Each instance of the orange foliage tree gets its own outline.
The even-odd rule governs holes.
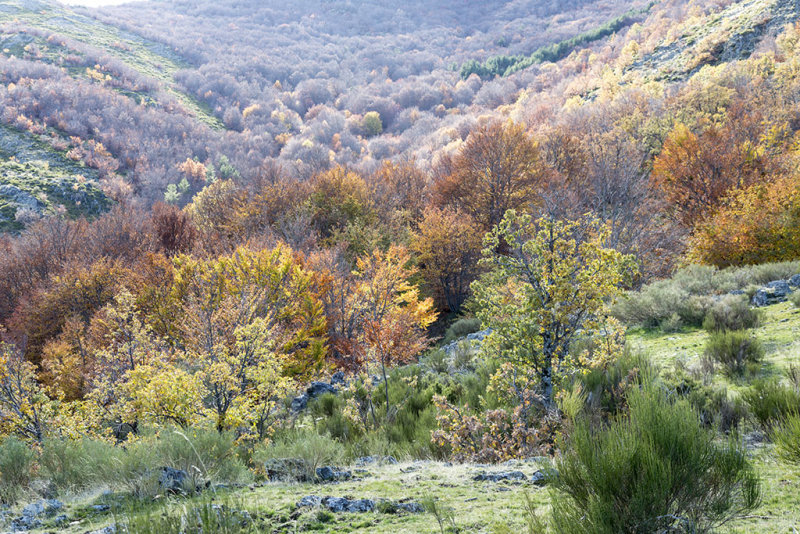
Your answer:
[[[440,308],[458,312],[469,293],[469,285],[475,277],[478,270],[477,265],[482,249],[482,232],[469,216],[450,208],[440,209],[431,207],[425,210],[423,219],[419,225],[418,231],[412,235],[412,248],[416,253],[422,276],[435,297]]]
[[[514,209],[525,211],[529,204],[537,200],[537,189],[544,177],[544,168],[538,144],[526,131],[523,124],[493,122],[472,132],[460,152],[449,162],[450,172],[435,184],[434,193],[437,204],[441,206],[451,205],[470,215],[486,232],[498,224],[507,210]]]
[[[698,136],[682,124],[677,124],[667,137],[661,152],[654,161],[652,176],[655,185],[662,190],[665,198],[679,220],[690,228],[717,207],[730,190],[749,186],[764,178],[766,161],[759,147],[745,139],[740,139],[731,128],[711,126]]]
[[[689,256],[691,260],[714,265],[720,267],[797,259],[800,254],[800,174],[779,179],[772,183],[758,184],[734,192],[725,200],[720,208],[697,227],[691,240]]]

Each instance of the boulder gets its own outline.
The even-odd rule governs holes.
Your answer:
[[[169,493],[184,493],[186,486],[189,481],[189,475],[186,471],[165,466],[161,468],[161,472],[159,478],[159,484],[162,490]]]
[[[751,304],[758,307],[761,307],[786,301],[792,290],[789,282],[782,280],[777,280],[768,283],[756,292],[751,300]]]
[[[534,485],[541,486],[546,485],[549,480],[550,480],[551,476],[541,470],[537,470],[531,477],[531,481]]]
[[[334,482],[344,480],[348,480],[352,477],[352,473],[350,471],[342,470],[328,466],[324,466],[316,469],[316,476],[319,481],[324,482]]]
[[[39,528],[43,525],[39,517],[49,517],[54,515],[64,507],[63,502],[53,499],[44,499],[27,505],[23,508],[21,516],[11,521],[10,527],[12,532],[23,532]]]
[[[777,297],[785,297],[789,295],[792,291],[788,282],[784,280],[778,280],[770,282],[766,285],[767,288],[772,290],[773,294]]]
[[[293,413],[299,413],[307,408],[308,402],[326,393],[337,394],[338,392],[337,386],[344,386],[344,374],[340,372],[333,375],[330,383],[322,382],[313,382],[309,385],[304,393],[294,398],[291,403],[291,409]]]
[[[795,288],[800,287],[800,274],[795,274],[790,278],[788,282],[790,286]]]
[[[37,502],[29,504],[23,508],[22,515],[30,517],[49,516],[55,515],[59,511],[65,506],[62,502],[55,499],[44,499]]]
[[[351,500],[346,498],[334,497],[326,497],[322,499],[322,503],[329,511],[336,513],[342,512],[359,513],[370,512],[375,509],[375,502],[369,499],[357,499]]]
[[[304,497],[297,503],[296,507],[323,507],[334,513],[348,512],[353,513],[357,513],[370,512],[375,510],[375,501],[368,499],[351,499],[339,497],[333,497],[329,496],[323,497],[313,495]]]
[[[482,472],[474,476],[472,480],[479,481],[499,482],[502,481],[517,481],[526,480],[526,475],[520,471],[504,471],[506,472],[490,473]]]

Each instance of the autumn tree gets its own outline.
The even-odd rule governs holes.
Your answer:
[[[489,271],[472,284],[478,316],[485,325],[493,329],[488,346],[497,351],[502,359],[532,371],[538,379],[537,386],[544,407],[553,407],[555,386],[573,367],[587,364],[570,359],[570,347],[580,333],[599,330],[607,313],[607,302],[620,292],[620,286],[632,270],[632,258],[604,246],[609,229],[592,218],[576,221],[565,221],[542,218],[536,220],[510,210],[496,228],[486,236],[483,263]],[[508,255],[497,252],[501,240],[507,244]]]
[[[436,318],[432,300],[420,298],[419,289],[409,281],[415,273],[415,269],[409,266],[412,259],[406,249],[393,245],[386,253],[376,250],[370,255],[358,260],[355,275],[357,282],[355,291],[362,323],[355,348],[365,366],[376,365],[384,380],[387,414],[390,409],[387,369],[395,365],[411,361],[428,346],[429,341],[424,331]]]
[[[427,285],[435,296],[439,307],[457,313],[469,293],[469,285],[474,279],[478,270],[477,264],[480,257],[482,233],[476,224],[465,214],[449,208],[427,208],[417,230],[412,236],[412,249],[416,253],[420,271]]]
[[[734,191],[723,201],[719,208],[698,225],[690,241],[689,256],[694,261],[714,265],[721,268],[733,265],[745,265],[792,260],[800,256],[800,176],[794,175],[768,183],[756,184],[744,189]]]
[[[451,205],[469,215],[487,232],[498,224],[508,209],[526,210],[537,198],[537,187],[545,175],[538,144],[526,131],[523,124],[493,122],[472,132],[462,148],[449,164],[451,172],[434,185],[434,195],[439,206]]]
[[[320,302],[312,292],[311,276],[294,258],[290,249],[280,246],[272,250],[254,251],[241,247],[232,254],[204,260],[182,255],[175,259],[176,269],[173,298],[182,304],[181,338],[186,350],[186,364],[201,374],[207,403],[216,416],[216,425],[220,430],[237,426],[242,422],[235,415],[244,411],[243,407],[253,402],[252,395],[256,394],[265,400],[265,385],[258,380],[281,376],[307,377],[320,368],[324,354],[325,323]],[[274,394],[278,394],[283,386],[275,379]]]
[[[730,191],[746,187],[764,179],[765,163],[764,156],[758,145],[746,139],[738,139],[730,127],[711,126],[698,135],[682,124],[677,124],[669,134],[653,164],[652,178],[655,185],[663,192],[665,199],[679,220],[690,228],[714,210]]]
[[[37,381],[34,365],[24,358],[22,352],[13,345],[0,340],[0,434],[5,435],[15,434],[25,438],[40,442],[45,438],[48,424],[55,410],[54,404]]]
[[[330,170],[317,174],[312,178],[310,195],[308,201],[312,223],[322,237],[326,239],[331,237],[338,231],[345,230],[348,226],[361,225],[373,222],[375,213],[373,202],[369,188],[363,177],[342,167],[336,167]]]

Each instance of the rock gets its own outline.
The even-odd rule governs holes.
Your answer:
[[[399,462],[392,456],[364,456],[366,457],[361,457],[356,460],[356,466],[362,467],[368,465],[376,463],[380,463],[394,465]]]
[[[382,511],[385,513],[396,513],[400,512],[415,513],[423,513],[424,509],[422,505],[414,501],[401,501],[397,502],[388,502],[386,508]]]
[[[308,387],[304,393],[294,398],[291,403],[291,409],[294,413],[298,413],[306,409],[308,402],[326,393],[338,394],[337,385],[344,385],[344,374],[340,372],[333,375],[330,383],[322,382],[312,382]]]
[[[766,287],[773,290],[773,294],[777,297],[785,297],[789,295],[792,291],[790,287],[788,282],[784,280],[777,280],[767,284]]]
[[[165,491],[169,493],[184,493],[189,477],[188,473],[184,470],[176,469],[165,466],[161,468],[161,473],[159,477],[159,486]]]
[[[492,473],[480,473],[472,478],[476,481],[488,481],[492,482],[507,481],[516,481],[525,480],[527,477],[522,471],[508,471],[504,472]]]
[[[60,510],[65,506],[62,502],[55,499],[45,499],[34,503],[29,504],[23,508],[22,515],[28,517],[51,516]]]
[[[361,499],[351,500],[346,498],[332,497],[326,497],[322,499],[322,504],[333,513],[346,512],[355,513],[372,512],[375,508],[375,502],[369,499]]]
[[[35,529],[42,527],[42,521],[35,517],[26,516],[22,516],[15,519],[11,522],[10,527],[12,532],[24,532]]]
[[[63,514],[58,516],[54,519],[54,523],[58,526],[61,526],[66,525],[69,521],[69,519],[67,515]]]
[[[111,525],[101,529],[89,532],[86,534],[116,534],[117,530],[116,525]]]
[[[97,512],[98,513],[102,513],[106,512],[110,510],[110,506],[106,504],[96,504],[91,507],[93,511]]]
[[[321,505],[322,499],[321,497],[312,495],[313,496],[307,496],[302,498],[296,505],[298,507],[318,507]]]
[[[791,287],[796,287],[794,288],[800,287],[800,274],[795,274],[790,278],[788,282]]]
[[[346,385],[344,372],[338,371],[332,375],[330,383],[334,386],[342,387]]]
[[[349,471],[341,471],[329,466],[325,466],[316,469],[316,476],[319,481],[326,482],[333,482],[343,480],[348,480],[352,477],[352,473]]]
[[[466,341],[471,344],[480,345],[485,338],[492,333],[492,329],[487,329],[472,333],[466,336],[444,346],[442,349],[448,356],[452,356],[461,343]]]
[[[303,411],[307,406],[309,399],[308,395],[302,394],[293,399],[291,403],[291,409],[293,413],[299,413]]]
[[[736,290],[734,290],[729,293],[731,295],[737,296],[744,295],[746,291],[739,289]]]
[[[751,300],[751,305],[758,307],[768,306],[769,302],[768,292],[762,289],[758,289],[754,295]]]
[[[789,282],[782,280],[777,280],[768,283],[762,288],[756,291],[751,301],[754,306],[761,307],[782,302],[784,302],[792,291]]]
[[[332,497],[330,496],[322,497],[312,495],[304,497],[297,503],[297,507],[325,507],[330,511],[336,513],[347,512],[354,513],[369,512],[375,510],[375,501],[368,499],[350,499],[339,497]]]
[[[541,486],[546,485],[549,480],[550,480],[551,476],[541,470],[537,470],[531,477],[531,481],[534,485]]]

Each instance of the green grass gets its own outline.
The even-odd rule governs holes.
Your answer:
[[[800,364],[800,310],[787,301],[763,309],[764,314],[763,324],[751,331],[763,344],[766,354],[762,369],[763,377],[782,374],[791,364]],[[684,328],[680,333],[664,334],[657,329],[637,329],[629,331],[628,340],[633,347],[640,348],[662,367],[669,367],[677,360],[682,360],[689,364],[698,363],[703,354],[706,342],[709,336],[708,332],[699,328]]]

